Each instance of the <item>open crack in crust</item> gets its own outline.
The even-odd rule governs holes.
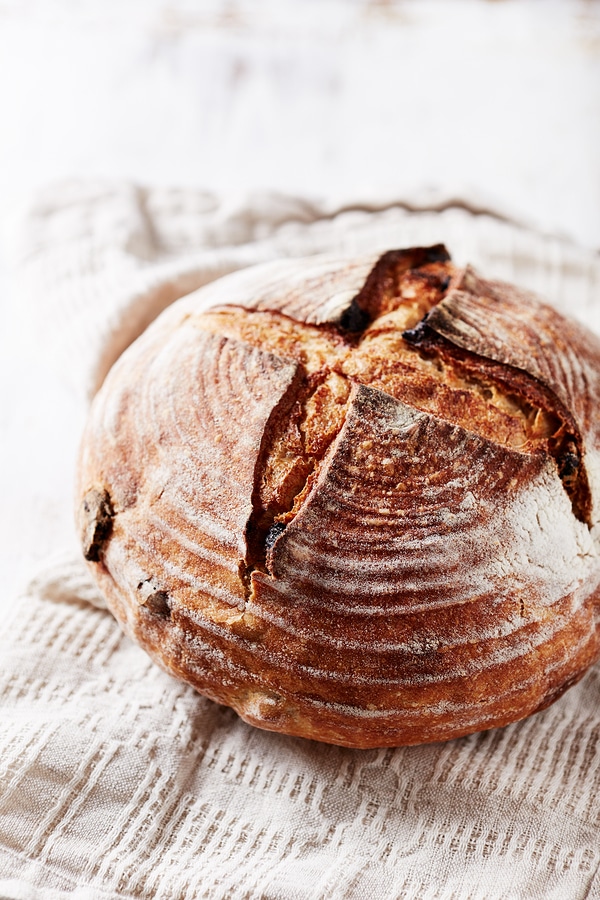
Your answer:
[[[267,728],[361,748],[438,740],[515,720],[539,708],[582,674],[599,651],[592,601],[598,579],[597,553],[589,531],[595,510],[585,462],[597,445],[589,394],[578,395],[581,380],[600,369],[600,352],[585,336],[567,335],[574,346],[585,345],[587,371],[578,377],[578,360],[562,348],[568,370],[545,360],[549,349],[534,327],[537,320],[557,336],[564,319],[529,300],[521,305],[509,287],[481,281],[472,271],[454,268],[443,246],[389,252],[372,264],[320,266],[305,280],[297,268],[265,290],[242,291],[208,311],[196,311],[192,300],[166,315],[119,364],[96,403],[84,443],[80,481],[83,496],[98,491],[113,519],[94,531],[93,570],[118,618],[160,663],[210,697],[233,706],[246,720]],[[485,311],[495,319],[493,333],[485,334]],[[89,504],[82,525],[90,535]]]
[[[554,391],[527,372],[456,345],[435,331],[430,322],[433,309],[468,283],[476,289],[474,274],[454,268],[443,246],[388,252],[377,262],[361,290],[334,321],[313,326],[275,310],[221,307],[197,319],[198,328],[246,342],[279,357],[295,360],[301,369],[292,396],[284,397],[268,423],[257,470],[253,501],[253,514],[247,525],[247,555],[241,570],[248,585],[250,571],[267,567],[275,544],[310,493],[328,451],[347,417],[352,383],[368,385],[411,406],[471,430],[493,442],[524,453],[548,454],[554,461],[576,517],[589,525],[591,508],[590,488],[582,458],[582,437],[572,415]]]

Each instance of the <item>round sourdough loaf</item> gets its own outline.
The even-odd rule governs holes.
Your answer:
[[[78,519],[85,558],[115,617],[158,663],[208,697],[234,708],[244,720],[263,728],[359,748],[439,741],[512,722],[549,705],[599,657],[600,341],[526,292],[453,265],[443,245],[354,260],[314,258],[264,265],[229,276],[174,304],[120,357],[95,400],[82,443],[77,490]]]

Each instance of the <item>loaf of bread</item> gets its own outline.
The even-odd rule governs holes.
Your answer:
[[[82,443],[77,490],[77,513],[84,554],[110,608],[127,632],[165,669],[258,727],[361,749],[444,740],[512,722],[548,706],[599,657],[600,341],[525,291],[453,265],[443,245],[352,260],[321,258],[277,262],[231,275],[174,304],[121,356],[95,399]]]

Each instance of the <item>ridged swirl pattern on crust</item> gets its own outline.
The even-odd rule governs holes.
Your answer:
[[[597,539],[599,486],[597,405],[600,398],[600,345],[581,328],[512,286],[483,281],[471,270],[455,270],[440,249],[417,248],[359,261],[305,260],[263,266],[230,276],[175,304],[119,359],[96,398],[82,443],[78,487],[78,514],[86,558],[116,617],[162,666],[213,699],[231,706],[247,721],[265,728],[355,747],[377,747],[441,740],[508,723],[546,706],[577,680],[600,653],[597,623],[600,568]],[[408,382],[389,381],[391,393],[364,381],[374,377],[369,338],[378,339],[384,325],[410,308],[420,318],[427,298],[427,315],[396,339],[408,362]],[[304,488],[290,493],[289,508],[270,504],[269,461],[284,446],[296,415]],[[535,421],[531,442],[516,446],[489,437],[504,414]],[[310,429],[330,427],[326,442],[308,453]],[[265,335],[256,330],[254,315],[268,317]],[[482,419],[484,404],[495,402],[488,424]],[[288,344],[296,332],[309,350]],[[465,395],[466,412],[450,406]],[[332,401],[331,383],[345,387]],[[447,396],[443,380],[455,379]],[[424,327],[428,340],[418,349]]]

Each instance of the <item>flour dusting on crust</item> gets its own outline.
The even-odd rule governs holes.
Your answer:
[[[598,628],[600,492],[600,347],[597,340],[528,294],[453,266],[443,246],[389,252],[379,259],[286,261],[231,275],[172,306],[122,355],[96,398],[83,441],[79,472],[80,524],[90,566],[116,617],[164,668],[261,727],[356,747],[374,747],[445,739],[513,721],[542,707],[580,677],[600,653]]]

